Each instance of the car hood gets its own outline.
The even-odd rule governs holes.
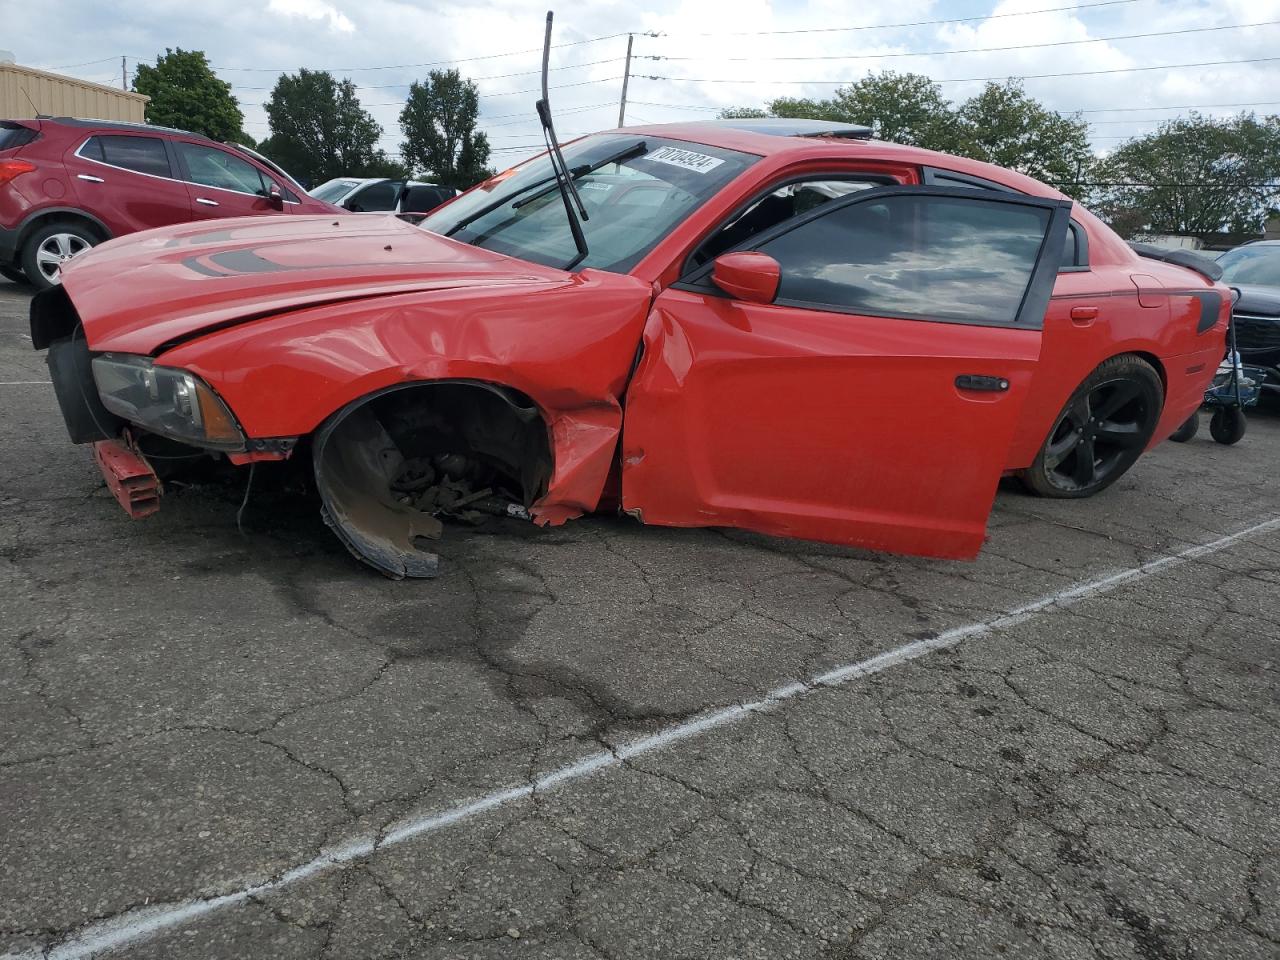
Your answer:
[[[92,350],[151,354],[212,329],[319,304],[404,293],[477,286],[552,285],[570,282],[570,274],[449,240],[388,216],[248,217],[163,228],[118,239],[96,248],[66,266],[62,277]]]
[[[1280,318],[1280,288],[1271,286],[1233,284],[1241,292],[1241,296],[1234,307],[1235,312],[1250,315]]]

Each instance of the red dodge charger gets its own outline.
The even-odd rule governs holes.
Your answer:
[[[1041,496],[1085,497],[1105,488],[1194,413],[1223,353],[1231,297],[1207,267],[1142,258],[1087,211],[1045,184],[983,163],[868,139],[865,127],[779,119],[633,127],[585,137],[566,146],[563,182],[544,155],[486,181],[413,226],[390,217],[340,216],[238,219],[163,228],[108,242],[67,266],[63,283],[32,301],[32,340],[45,349],[72,441],[91,444],[111,488],[134,516],[155,511],[161,488],[147,455],[189,447],[241,464],[310,456],[325,520],[355,555],[392,577],[433,575],[440,518],[482,510],[556,524],[599,509],[620,509],[648,524],[733,527],[909,554],[967,558],[977,553],[1000,476],[1013,473]]]

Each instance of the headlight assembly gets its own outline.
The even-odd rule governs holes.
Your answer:
[[[245,438],[231,412],[219,397],[199,378],[182,369],[154,365],[148,357],[117,354],[104,354],[92,360],[93,375],[103,404],[109,411],[154,433],[192,445],[228,450],[244,450]]]

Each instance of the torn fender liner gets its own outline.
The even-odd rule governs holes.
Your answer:
[[[367,404],[331,420],[317,437],[315,453],[315,475],[322,501],[322,517],[353,555],[394,579],[435,577],[439,570],[439,555],[419,549],[415,538],[438,538],[441,531],[440,520],[395,502],[390,495],[392,481],[401,474],[405,458]],[[341,425],[347,442],[329,443],[337,427]],[[360,442],[350,442],[352,436],[360,437]]]

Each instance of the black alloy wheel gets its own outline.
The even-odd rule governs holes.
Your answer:
[[[1153,434],[1163,406],[1163,385],[1157,372],[1146,361],[1134,356],[1119,356],[1102,363],[1078,388],[1061,413],[1031,468],[1020,474],[1023,481],[1035,494],[1057,498],[1082,498],[1096,494],[1120,478],[1137,461]]]

